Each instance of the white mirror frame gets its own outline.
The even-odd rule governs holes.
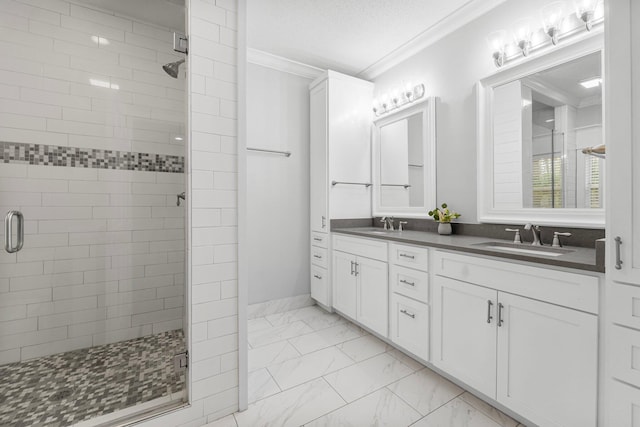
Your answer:
[[[478,145],[477,149],[478,205],[478,221],[484,223],[517,224],[533,223],[537,225],[545,225],[587,228],[605,228],[605,209],[578,209],[574,208],[560,209],[531,208],[513,209],[494,209],[493,130],[493,88],[554,67],[589,54],[603,51],[604,41],[602,31],[595,29],[585,37],[551,48],[547,53],[504,68],[482,80],[477,85],[477,129]],[[604,61],[602,61],[602,75],[604,78]],[[603,87],[603,92],[607,89]]]
[[[415,218],[428,217],[428,211],[434,208],[436,201],[436,107],[438,101],[438,97],[428,97],[423,101],[375,120],[372,133],[373,137],[373,154],[372,158],[373,184],[373,216],[393,216]],[[425,207],[401,207],[381,206],[380,201],[380,128],[391,123],[413,116],[421,112],[423,127],[423,163],[425,191],[424,199]]]

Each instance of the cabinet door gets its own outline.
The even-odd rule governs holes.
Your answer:
[[[388,334],[388,264],[381,261],[358,257],[357,260],[356,273],[358,280],[358,299],[357,320],[365,326],[386,338]]]
[[[497,400],[538,425],[565,427],[581,427],[596,426],[597,384],[598,323],[597,316],[590,314],[501,292],[498,297],[499,305],[498,315],[497,390]]]
[[[496,390],[496,315],[497,291],[440,276],[434,276],[432,306],[434,314],[432,332],[432,363],[465,383],[490,397],[495,398]]]
[[[640,390],[617,381],[611,381],[607,391],[609,398],[609,403],[605,409],[607,421],[604,426],[619,427],[636,427],[640,426]]]
[[[390,322],[390,339],[395,343],[409,351],[424,360],[429,360],[429,306],[398,294],[393,293],[391,297]]]
[[[325,81],[312,89],[310,96],[310,226],[312,231],[321,232],[328,232],[328,217],[327,196],[328,192],[327,165],[327,82]]]
[[[356,256],[338,251],[333,251],[333,262],[332,266],[333,272],[333,293],[334,297],[333,304],[336,309],[351,318],[356,320],[356,307],[357,289],[355,271]]]

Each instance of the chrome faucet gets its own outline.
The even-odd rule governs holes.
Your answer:
[[[380,222],[384,223],[384,229],[392,231],[395,230],[394,225],[394,221],[393,217],[386,217],[386,216],[381,218]]]
[[[531,223],[527,223],[524,227],[525,230],[530,230],[532,231],[533,239],[532,245],[535,246],[542,246],[543,244],[541,240],[540,239],[540,227],[538,226],[532,225]]]

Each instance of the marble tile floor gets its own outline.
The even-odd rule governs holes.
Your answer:
[[[525,427],[514,420],[407,356],[336,314],[329,314],[315,305],[286,312],[249,320],[249,408],[212,423],[208,427],[352,426],[357,427],[375,426],[456,427]]]
[[[130,340],[113,343],[0,366],[0,426],[10,426],[14,427],[39,426],[55,427],[68,426],[88,419],[101,416],[172,395],[179,395],[185,388],[186,380],[184,372],[176,372],[173,363],[173,356],[185,350],[183,330],[174,330]]]

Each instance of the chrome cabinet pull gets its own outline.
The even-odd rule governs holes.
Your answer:
[[[399,256],[402,257],[408,258],[411,259],[415,259],[415,256],[413,255],[409,255],[405,253],[400,253]]]
[[[407,316],[413,318],[411,319],[415,319],[415,314],[409,312],[403,309],[399,311],[402,312],[400,313],[407,315]]]
[[[313,240],[318,242],[322,242],[323,239],[321,238],[314,237],[314,238]]]
[[[313,258],[322,259],[322,256],[316,254],[312,255],[315,257]]]
[[[493,302],[490,300],[487,301],[488,305],[487,319],[487,323],[489,323],[490,325],[492,318],[493,320],[493,316],[491,315],[492,311]]]
[[[401,279],[400,282],[401,283],[412,286],[415,286],[415,282],[410,282],[404,279]]]
[[[319,279],[317,280],[321,280],[322,278],[322,277],[316,274],[314,274],[314,278]]]
[[[19,251],[22,249],[24,241],[24,219],[23,214],[19,211],[9,211],[5,218],[5,248],[6,252],[10,253],[14,253]],[[17,220],[17,241],[14,246],[12,232],[13,224],[13,220],[14,216]]]
[[[324,229],[326,226],[326,217],[324,216],[322,216],[322,228]]]
[[[616,249],[616,259],[615,268],[619,270],[622,268],[623,261],[621,259],[621,249],[622,239],[618,236],[613,240],[615,241]]]
[[[351,269],[350,274],[353,275],[354,275],[354,263],[355,265],[354,261],[351,261]]]
[[[498,326],[501,327],[504,322],[502,317],[504,305],[501,303],[499,303],[498,306]]]
[[[355,276],[358,276],[359,274],[359,263],[356,262],[354,263],[355,269],[354,268]]]

